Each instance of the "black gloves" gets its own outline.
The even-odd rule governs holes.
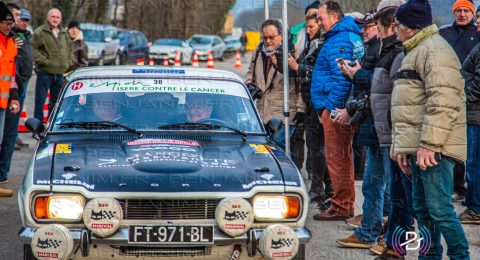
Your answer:
[[[303,112],[297,112],[293,120],[293,122],[297,125],[303,124],[305,119],[305,113]]]

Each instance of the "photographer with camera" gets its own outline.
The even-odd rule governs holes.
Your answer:
[[[317,21],[317,14],[315,9],[315,13],[307,14],[305,23],[306,33],[308,38],[302,52],[296,61],[293,56],[289,55],[288,63],[290,68],[296,72],[300,85],[301,95],[306,107],[305,114],[306,145],[308,150],[307,155],[307,164],[311,162],[311,168],[306,166],[312,181],[309,194],[311,201],[316,201],[321,203],[333,195],[333,189],[326,165],[325,150],[324,131],[323,126],[319,120],[316,112],[313,108],[310,92],[312,72],[319,52],[323,42]]]
[[[279,20],[267,19],[261,25],[263,40],[254,52],[247,74],[245,82],[250,91],[252,98],[256,101],[256,105],[263,123],[266,124],[271,118],[276,117],[283,118],[284,83],[283,78],[281,57],[284,50],[281,44],[284,36],[282,33],[282,26]],[[304,119],[304,104],[301,98],[298,87],[296,86],[294,77],[290,77],[289,88],[289,111],[295,125],[295,131],[291,132],[292,138],[290,147],[292,154],[292,158],[298,168],[302,169],[304,150],[303,130],[302,127]],[[279,143],[280,147],[283,144]]]

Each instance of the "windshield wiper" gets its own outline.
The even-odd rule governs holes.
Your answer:
[[[87,121],[85,122],[67,122],[56,124],[62,127],[72,127],[87,128],[85,129],[100,127],[104,128],[109,127],[119,127],[124,129],[132,133],[136,134],[140,137],[141,137],[143,133],[139,131],[124,125],[117,123],[109,121]]]
[[[197,123],[185,122],[183,123],[171,124],[159,126],[159,129],[170,129],[183,128],[181,127],[188,128],[201,127],[205,127],[209,129],[215,129],[222,128],[222,127],[230,130],[237,134],[241,135],[244,142],[245,141],[246,141],[247,134],[243,131],[233,127],[226,125],[215,124],[201,123]]]

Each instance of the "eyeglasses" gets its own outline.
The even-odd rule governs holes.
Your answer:
[[[264,36],[261,38],[265,41],[268,40],[272,41],[277,37],[281,35],[279,34],[272,36]]]
[[[5,26],[13,26],[14,22],[12,21],[2,21],[1,20],[0,25]]]

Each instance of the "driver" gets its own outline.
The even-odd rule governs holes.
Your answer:
[[[122,120],[124,116],[122,112],[121,105],[120,103],[123,98],[117,94],[109,93],[103,93],[101,94],[96,94],[92,95],[92,105],[93,111],[100,121],[104,121],[117,122],[117,123]]]
[[[187,122],[192,123],[206,119],[212,118],[211,117],[213,109],[213,100],[210,95],[200,94],[196,94],[188,93],[186,96],[186,100],[185,104],[186,108],[186,116]]]

